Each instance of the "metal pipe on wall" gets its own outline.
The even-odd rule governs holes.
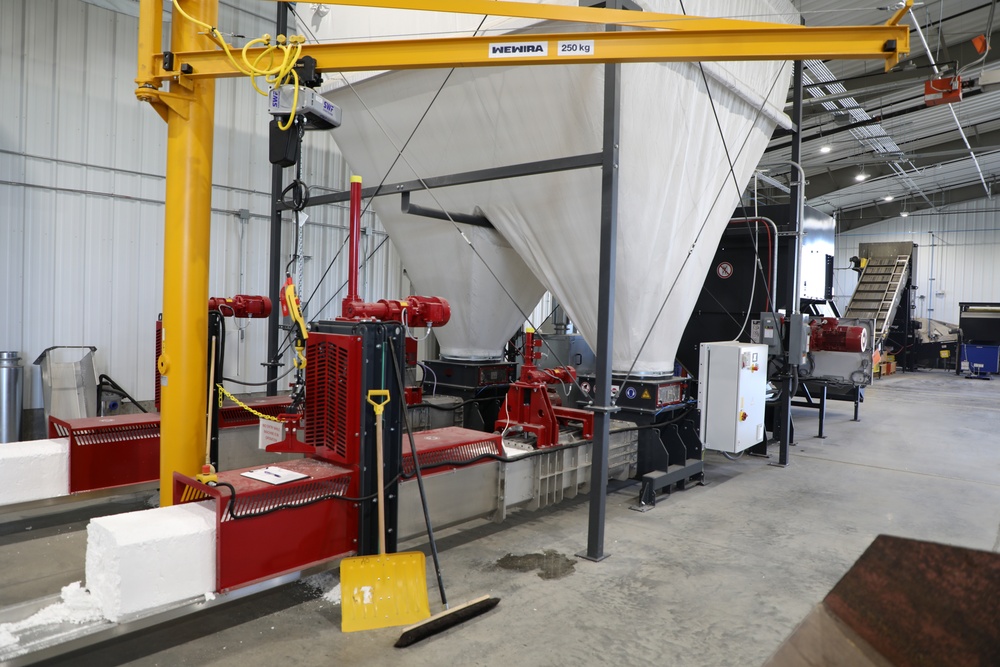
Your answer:
[[[928,320],[928,329],[932,318],[933,319],[934,304],[935,288],[934,284],[935,280],[934,275],[934,261],[936,238],[933,231],[930,231],[931,240],[930,247],[930,255],[928,279],[928,287],[926,316]],[[913,284],[917,283],[915,274],[913,278]]]
[[[734,222],[759,223],[764,223],[771,229],[772,239],[771,266],[770,287],[768,295],[767,305],[771,312],[777,312],[776,295],[778,278],[777,280],[778,256],[778,233],[776,224],[771,218],[760,216],[745,218],[731,218],[730,225]]]
[[[185,115],[170,108],[166,113],[168,131],[165,206],[164,283],[163,308],[163,348],[157,363],[161,374],[160,505],[172,505],[173,472],[194,475],[199,472],[204,459],[207,370],[207,311],[209,267],[215,92],[214,78],[190,81],[178,80],[171,83],[170,92],[189,99]],[[198,25],[177,12],[172,21],[171,48],[176,51],[210,50],[215,46]],[[213,25],[217,22],[219,0],[191,0],[184,6],[188,14]]]
[[[0,443],[10,443],[19,441],[23,398],[23,369],[21,365],[21,360],[17,351],[2,351],[0,355]]]

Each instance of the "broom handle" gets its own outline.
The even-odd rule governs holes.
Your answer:
[[[447,611],[449,606],[444,585],[437,546],[429,511],[418,454],[408,417],[408,412],[404,409],[402,414],[405,430],[409,441],[426,528],[442,604]],[[396,380],[400,395],[405,395],[405,386],[401,372],[394,343],[390,337],[389,341]]]
[[[383,443],[382,410],[376,409],[376,456],[377,486],[378,532],[379,552],[380,556],[385,554],[384,538],[385,528],[383,466]]]
[[[215,395],[215,377],[216,355],[216,336],[211,336],[211,348],[209,374],[208,403],[207,408],[207,427],[205,461],[205,465],[210,465],[212,430],[213,399]]]

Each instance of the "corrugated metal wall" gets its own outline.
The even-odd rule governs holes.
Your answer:
[[[996,265],[1000,252],[1000,205],[995,201],[983,199],[949,206],[937,213],[916,214],[879,223],[837,235],[835,290],[837,304],[844,309],[857,283],[857,273],[849,269],[849,259],[857,254],[859,243],[910,240],[917,244],[917,307],[915,315],[957,324],[959,301],[1000,301],[1000,268]]]
[[[96,345],[98,372],[108,373],[140,400],[153,398],[154,324],[162,304],[163,206],[166,126],[152,109],[134,99],[137,19],[76,0],[4,0],[0,28],[0,208],[0,350],[18,350],[29,365],[43,349],[56,345]],[[210,291],[213,295],[266,294],[270,181],[265,104],[244,78],[219,81],[217,93]],[[346,208],[330,206],[310,209],[305,235],[304,296],[309,296],[345,240]],[[230,321],[226,375],[253,382],[263,380],[266,336],[264,322]],[[309,133],[306,141],[303,180],[316,187],[346,189],[349,174],[330,133]],[[390,243],[385,243],[362,273],[362,296],[372,299],[408,294],[400,263]],[[223,5],[219,25],[247,36],[272,31],[274,26],[254,15],[274,14],[272,2],[243,2],[239,11]],[[307,310],[306,317],[333,316],[338,297],[320,314],[318,306],[334,296],[346,277],[346,250],[341,255]],[[41,389],[37,368],[27,368],[25,408],[41,407]],[[373,251],[386,236],[372,214],[365,217],[364,255]],[[291,256],[295,224],[287,221],[284,232],[284,257]],[[248,219],[238,216],[240,208],[249,211]]]

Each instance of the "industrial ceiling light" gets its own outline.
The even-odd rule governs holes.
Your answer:
[[[894,199],[893,195],[889,194],[888,194],[883,198],[885,202],[890,202],[894,200]]]
[[[829,145],[824,145],[819,148],[820,153],[825,154],[829,153],[832,151],[832,147]]]
[[[855,179],[857,182],[861,182],[865,181],[868,177],[868,175],[864,172],[863,168],[857,175],[856,173]]]
[[[900,212],[900,217],[906,218],[909,214],[905,209]]]

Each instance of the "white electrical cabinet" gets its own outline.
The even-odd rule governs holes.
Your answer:
[[[764,419],[767,378],[767,345],[727,342],[701,343],[700,350],[698,385],[698,406],[701,412],[701,438],[706,449],[737,453],[761,442],[764,438]]]

